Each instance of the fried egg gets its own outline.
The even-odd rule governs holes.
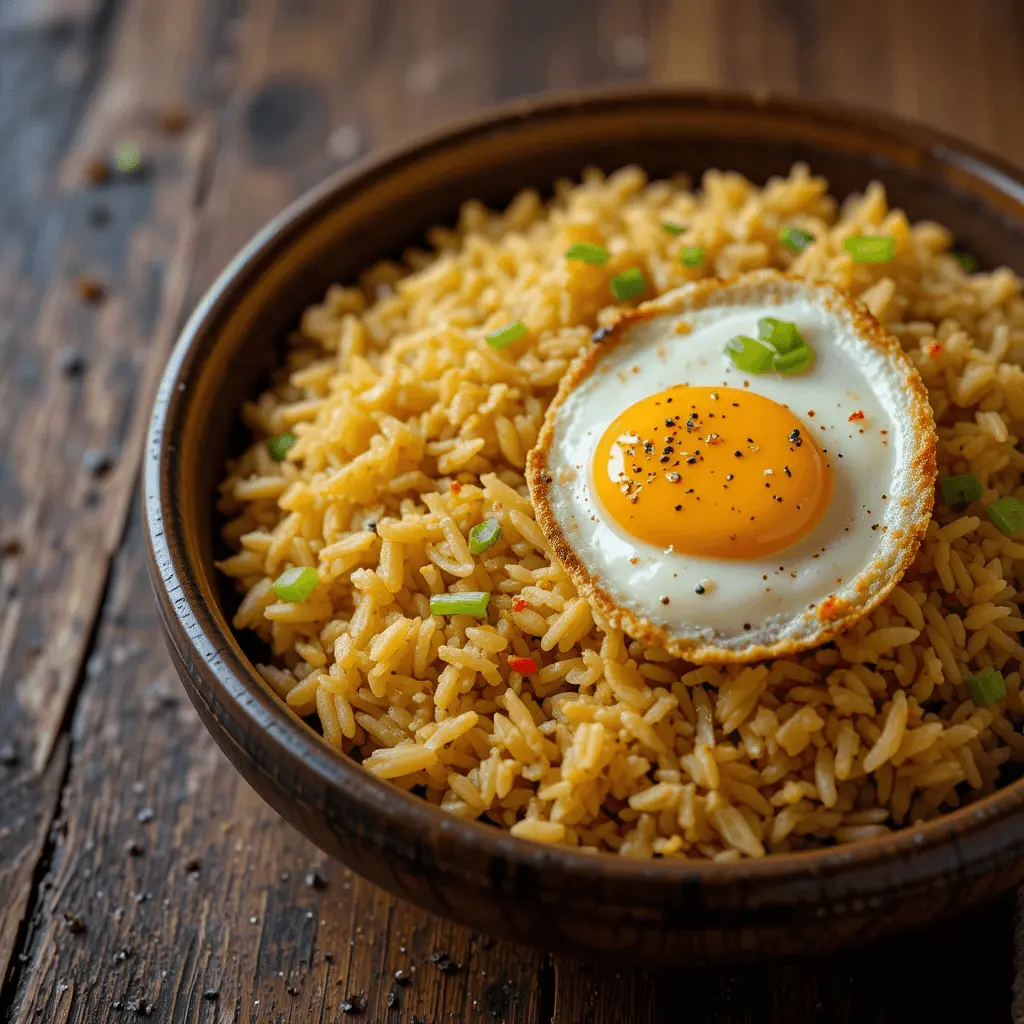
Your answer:
[[[912,561],[929,522],[934,495],[936,434],[923,382],[897,342],[861,304],[836,289],[771,271],[758,271],[726,281],[705,280],[667,294],[600,330],[563,379],[528,461],[528,478],[538,522],[556,555],[581,593],[610,624],[692,662],[741,662],[781,655],[823,643],[870,611],[890,592]],[[734,338],[755,336],[764,316],[795,325],[813,355],[799,373],[739,370],[730,353]]]

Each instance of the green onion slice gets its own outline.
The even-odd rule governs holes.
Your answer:
[[[870,263],[887,262],[893,259],[895,252],[895,239],[891,236],[852,236],[844,241],[844,248],[850,255],[853,261],[857,263]]]
[[[469,532],[469,548],[472,555],[479,555],[497,543],[501,535],[501,527],[499,522],[493,518],[489,518],[474,526]]]
[[[726,350],[735,366],[743,372],[758,374],[766,373],[771,369],[775,354],[773,350],[761,341],[747,336],[740,335],[729,340],[726,345]]]
[[[460,593],[444,593],[431,596],[429,606],[431,614],[446,616],[464,614],[479,618],[485,618],[490,595],[486,592],[462,592]]]
[[[609,260],[608,250],[602,246],[585,242],[576,242],[565,253],[565,259],[580,261],[592,266],[603,267]]]
[[[971,274],[975,273],[980,268],[977,259],[971,254],[964,251],[955,251],[950,254],[959,263],[966,273]]]
[[[297,438],[291,431],[273,436],[267,439],[266,443],[267,449],[272,459],[277,462],[283,461],[291,447],[296,443]]]
[[[808,232],[794,226],[783,226],[780,230],[780,244],[784,247],[795,250],[801,251],[811,244],[814,240],[814,236]]]
[[[763,317],[758,322],[759,337],[755,339],[744,336],[733,338],[727,343],[726,350],[735,365],[742,371],[756,374],[765,373],[773,369],[782,375],[794,375],[805,371],[813,362],[813,353],[794,322],[782,321],[773,317]]]
[[[316,569],[308,566],[286,569],[273,583],[273,589],[278,598],[284,602],[293,603],[304,601],[312,594],[319,582],[319,577]]]
[[[773,370],[783,375],[795,375],[803,372],[810,367],[813,359],[811,349],[805,345],[784,354],[776,354],[773,361]]]
[[[684,266],[691,267],[695,267],[703,265],[705,258],[705,252],[703,246],[683,246],[679,253],[679,260]]]
[[[1001,673],[993,668],[988,668],[966,679],[966,685],[971,698],[974,704],[979,707],[985,707],[991,704],[1004,699],[1007,695],[1005,681]]]
[[[142,167],[142,153],[141,148],[136,142],[127,141],[116,144],[113,161],[115,169],[119,174],[128,175],[137,172]]]
[[[765,317],[758,321],[759,339],[771,345],[780,354],[788,353],[800,347],[806,347],[806,343],[797,326],[794,322],[781,321],[773,317]]]
[[[522,321],[516,321],[486,336],[487,343],[495,350],[503,349],[525,335],[528,330]]]
[[[970,473],[950,476],[940,480],[940,487],[944,502],[950,506],[964,505],[970,502],[978,500],[982,497],[982,487],[977,477]]]
[[[993,523],[1007,536],[1011,536],[1024,529],[1024,506],[1016,498],[1007,496],[998,499],[987,507],[986,511]]]
[[[682,225],[665,221],[662,225],[663,230],[670,235],[678,235],[684,232],[687,229]]]
[[[646,282],[642,271],[638,268],[631,268],[613,276],[609,284],[613,295],[618,302],[624,302],[642,295],[646,289]]]

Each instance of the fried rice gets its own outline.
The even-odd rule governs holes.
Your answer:
[[[669,856],[727,861],[872,837],[934,817],[994,791],[1024,758],[1020,593],[1024,583],[1024,535],[1004,536],[984,511],[998,496],[1024,497],[1018,436],[1024,421],[1024,306],[1020,280],[1007,268],[972,274],[953,256],[951,234],[937,223],[909,223],[876,183],[839,205],[825,181],[798,166],[760,188],[735,173],[707,172],[696,189],[686,179],[650,182],[638,167],[556,183],[553,200],[525,190],[501,213],[468,201],[455,227],[429,231],[429,247],[369,269],[355,287],[336,286],[304,315],[273,387],[243,409],[253,444],[229,466],[220,501],[230,555],[218,564],[243,594],[232,625],[255,632],[268,646],[262,677],[294,713],[316,723],[326,743],[360,760],[365,769],[463,818],[481,819],[527,839],[634,857]],[[534,520],[523,468],[560,378],[595,329],[620,313],[607,288],[611,275],[636,265],[656,295],[697,279],[771,266],[831,283],[857,296],[902,343],[926,385],[937,425],[939,475],[971,473],[981,482],[982,498],[956,510],[939,501],[917,559],[885,603],[834,642],[809,652],[760,664],[693,666],[609,627],[577,593]],[[490,593],[486,618],[430,615],[430,595],[464,590]],[[891,235],[897,254],[887,263],[854,264],[842,244],[851,235]],[[314,566],[317,587],[302,601],[281,601],[272,587],[282,570]],[[990,666],[1003,673],[1006,698],[979,708],[969,696],[966,678]],[[566,248],[581,240],[605,246],[612,256],[602,270],[564,260]],[[486,517],[501,522],[501,539],[480,556],[469,552],[468,531]],[[528,327],[524,338],[497,352],[484,337],[518,319]],[[780,245],[780,227],[797,226],[815,238],[802,252]],[[271,457],[266,440],[286,433],[296,438],[280,462]],[[684,266],[677,257],[682,245],[704,247],[704,265]]]

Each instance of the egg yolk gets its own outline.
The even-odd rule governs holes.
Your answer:
[[[644,542],[692,556],[745,559],[768,555],[788,547],[809,533],[825,512],[832,492],[831,471],[827,458],[810,431],[789,409],[759,394],[735,388],[676,386],[643,399],[627,409],[612,422],[598,443],[593,469],[597,494],[606,511],[622,529]]]

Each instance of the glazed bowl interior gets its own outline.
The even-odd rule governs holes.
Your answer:
[[[399,256],[406,246],[422,243],[427,227],[455,222],[461,202],[473,198],[500,207],[526,186],[549,193],[553,182],[594,165],[608,171],[638,163],[654,178],[718,168],[738,171],[759,184],[802,160],[827,180],[839,199],[878,179],[911,219],[939,220],[987,267],[1005,263],[1024,271],[1024,192],[1011,170],[930,132],[879,119],[788,103],[763,103],[736,97],[637,91],[548,100],[507,108],[346,171],[304,198],[255,239],[219,280],[189,323],[172,357],[157,405],[145,470],[148,514],[158,593],[176,657],[196,682],[189,690],[207,721],[233,722],[217,738],[238,764],[257,727],[267,764],[299,759],[312,787],[339,788],[347,799],[346,821],[296,823],[320,842],[320,828],[363,830],[361,843],[396,843],[406,865],[424,857],[424,849],[449,857],[468,880],[474,873],[473,850],[502,860],[508,868],[557,868],[567,880],[562,898],[585,905],[588,885],[636,885],[629,898],[650,906],[666,897],[654,880],[700,883],[699,905],[713,916],[717,899],[737,913],[760,899],[812,903],[818,890],[808,879],[861,874],[850,893],[871,892],[866,873],[882,864],[913,861],[901,881],[926,887],[933,879],[971,864],[974,879],[1020,855],[984,825],[1021,813],[1020,784],[928,825],[859,844],[731,865],[661,862],[644,864],[535,846],[483,825],[453,819],[363,772],[356,764],[332,750],[279,703],[252,668],[253,649],[244,649],[228,625],[238,597],[219,581],[212,562],[221,555],[215,493],[227,458],[245,443],[238,424],[242,402],[259,394],[305,307],[319,299],[332,282],[352,283],[376,259]],[[439,900],[391,882],[383,866],[377,880],[437,909]],[[755,887],[759,877],[782,885],[770,899]],[[317,797],[303,813],[309,819],[323,803]],[[200,680],[199,661],[209,669],[206,683]]]

